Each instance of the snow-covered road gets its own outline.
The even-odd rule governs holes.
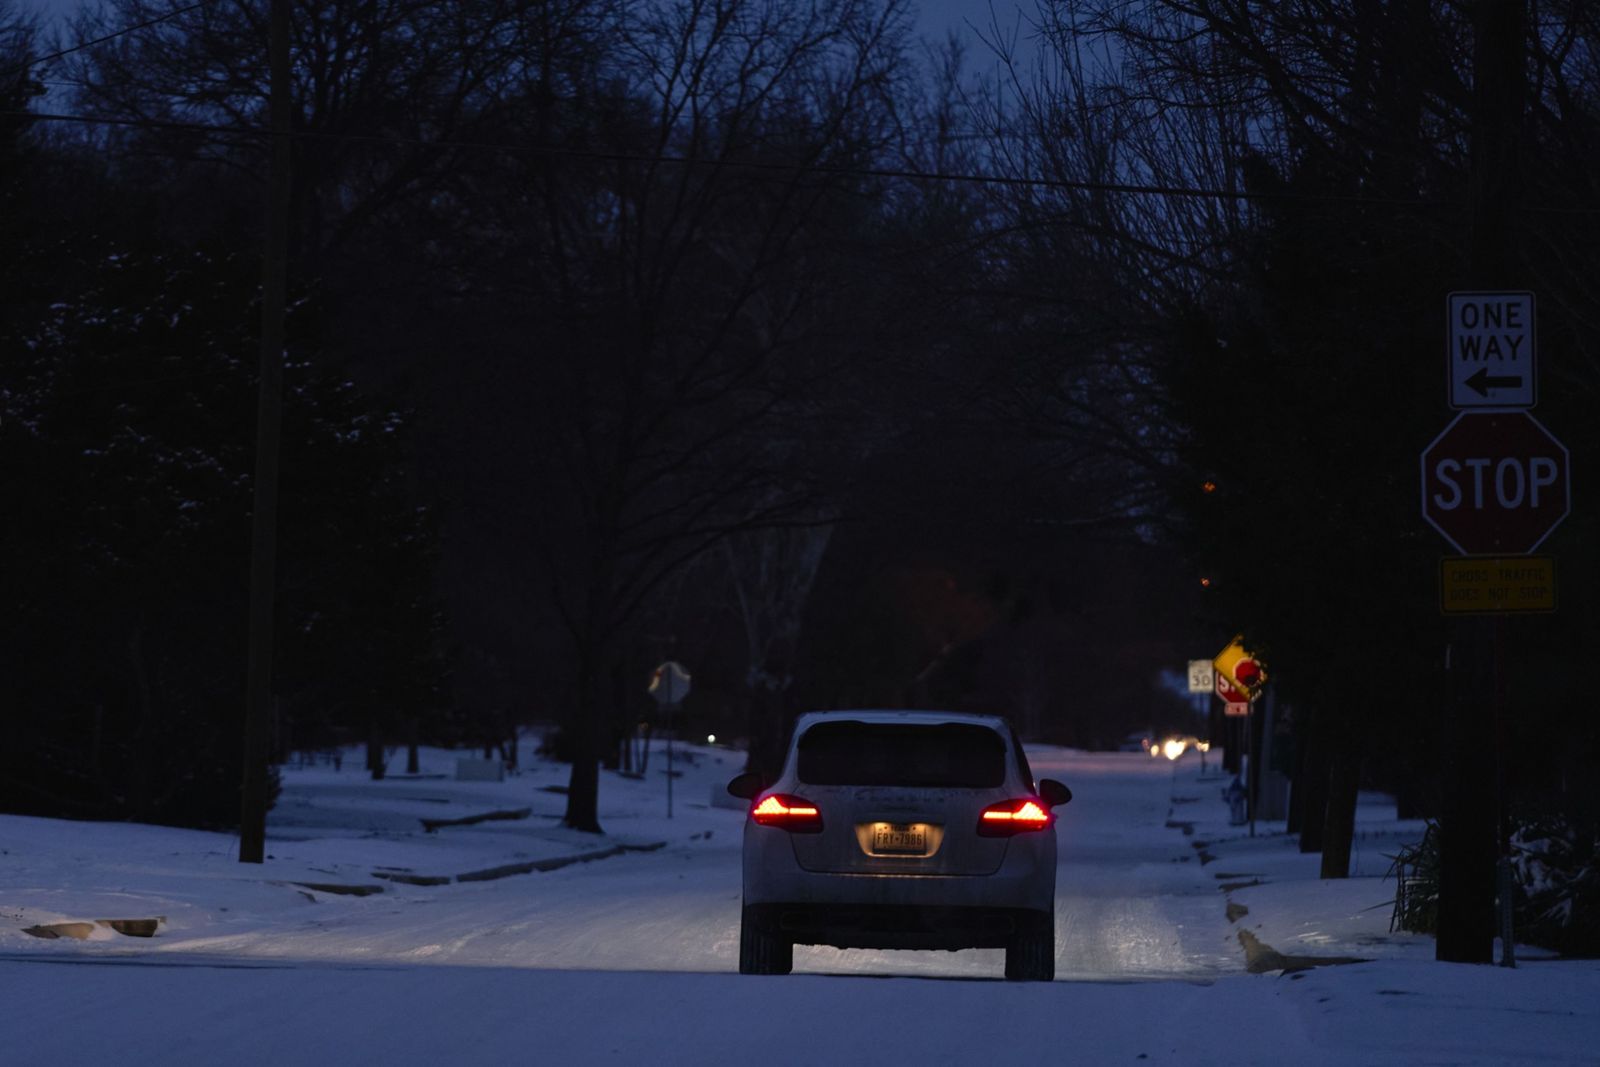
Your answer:
[[[686,834],[661,819],[650,819],[649,831],[669,840],[667,847],[527,876],[438,887],[392,886],[382,895],[356,900],[324,900],[294,921],[244,922],[219,930],[176,931],[149,946],[163,953],[329,962],[375,961],[555,969],[730,972],[736,970],[740,896],[739,813],[702,805],[679,810]],[[1168,824],[1174,769],[1164,760],[1056,752],[1036,754],[1036,773],[1073,782],[1078,796],[1061,813],[1057,911],[1058,973],[1062,978],[1206,977],[1243,971],[1211,876],[1202,870],[1185,838]],[[998,977],[1004,968],[1001,950],[927,953],[799,948],[796,972]],[[638,833],[643,812],[620,812],[612,825]]]
[[[558,828],[560,767],[534,764],[504,783],[459,783],[447,774],[375,783],[328,767],[290,769],[262,868],[236,863],[229,838],[199,832],[0,816],[0,1062],[9,1067],[64,1064],[446,1064],[491,1062],[661,1064],[970,1064],[1000,1057],[1054,1063],[1590,1063],[1600,1031],[1600,964],[1548,961],[1513,970],[1433,964],[1428,939],[1387,932],[1383,853],[1405,828],[1380,808],[1359,845],[1358,879],[1325,884],[1280,831],[1252,839],[1225,824],[1216,776],[1202,778],[1192,756],[1173,764],[1137,755],[1032,751],[1035,773],[1067,781],[1077,796],[1060,814],[1056,983],[1003,983],[1001,952],[910,953],[799,948],[792,977],[741,977],[736,972],[741,812],[709,803],[738,762],[738,753],[706,748],[688,753],[673,819],[664,818],[662,778],[605,777],[603,840]],[[384,875],[456,873],[621,844],[663,846],[505,879],[412,886]],[[1246,927],[1284,951],[1378,957],[1377,962],[1291,974],[1247,975],[1238,935]],[[41,923],[160,915],[157,937],[136,939],[96,926],[89,940],[36,940],[21,929]],[[532,817],[421,833],[415,818],[532,805]],[[327,885],[383,887],[367,897],[332,893]],[[1229,901],[1250,907],[1237,926],[1224,913]]]
[[[506,880],[383,917],[359,933],[360,940],[395,956],[425,953],[466,962],[570,968],[735,971],[739,917],[739,839],[737,819],[699,847],[676,847],[553,872],[541,886]],[[1058,974],[1067,978],[1193,977],[1243,971],[1238,952],[1226,952],[1229,934],[1213,878],[1203,872],[1182,835],[1167,827],[1173,768],[1165,762],[1058,753],[1041,758],[1035,773],[1076,782],[1078,797],[1061,812],[1058,884]],[[946,953],[869,951],[802,947],[796,951],[796,972],[1000,977],[1003,970],[1003,951]],[[298,955],[315,957],[314,944],[300,944]]]

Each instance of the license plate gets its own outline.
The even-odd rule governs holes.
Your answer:
[[[877,853],[922,855],[927,852],[927,827],[922,824],[880,824],[875,825],[873,829],[873,851]]]

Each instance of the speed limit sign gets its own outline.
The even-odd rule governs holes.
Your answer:
[[[1213,693],[1215,681],[1213,661],[1209,659],[1188,660],[1188,692],[1193,693]]]

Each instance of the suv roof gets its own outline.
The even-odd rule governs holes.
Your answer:
[[[1009,735],[1009,725],[1006,719],[998,715],[930,710],[864,709],[860,710],[841,710],[815,711],[802,714],[796,722],[795,731],[796,736],[817,723],[831,721],[852,721],[888,724],[907,722],[930,724],[950,723],[986,726],[999,731],[1004,735]]]

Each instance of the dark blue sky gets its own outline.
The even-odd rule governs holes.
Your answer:
[[[969,68],[973,70],[987,70],[993,65],[994,55],[979,37],[992,37],[991,25],[996,22],[1007,35],[1015,35],[1020,56],[1031,57],[1034,51],[1022,14],[1033,10],[1032,0],[993,0],[992,6],[990,0],[921,0],[917,22],[919,32],[934,40],[942,40],[947,33],[954,31],[967,40]]]
[[[991,19],[989,0],[922,0],[919,6],[918,27],[923,34],[936,39],[953,30],[969,36],[968,23],[986,27]],[[81,0],[18,0],[19,6],[26,10],[36,10],[48,16],[69,15],[78,9]],[[1020,5],[1018,0],[994,0],[993,11],[1004,25],[1015,26]],[[972,60],[976,63],[980,60],[979,51],[981,46],[973,40]],[[1027,0],[1027,6],[1031,8],[1031,0]]]

